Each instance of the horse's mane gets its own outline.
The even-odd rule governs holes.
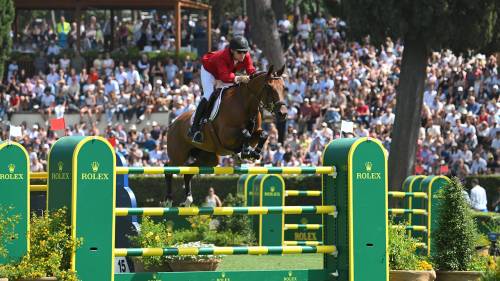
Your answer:
[[[268,72],[264,71],[258,71],[260,72],[256,72],[249,76],[251,77],[248,78],[253,79],[263,74],[265,74]]]

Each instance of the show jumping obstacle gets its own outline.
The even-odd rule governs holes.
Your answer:
[[[434,248],[431,238],[432,232],[437,226],[437,222],[439,215],[439,202],[436,198],[439,191],[450,182],[449,178],[442,176],[427,176],[418,175],[408,177],[403,183],[403,192],[389,191],[388,195],[394,199],[403,199],[404,209],[389,209],[389,214],[396,215],[405,215],[405,219],[409,224],[406,228],[408,231],[408,235],[423,240],[417,245],[425,250],[422,252],[430,257]]]
[[[70,210],[68,219],[72,227],[71,236],[83,239],[83,245],[72,254],[71,263],[82,281],[93,280],[225,280],[339,280],[343,281],[388,280],[387,233],[387,165],[385,152],[379,141],[367,138],[335,140],[327,146],[323,155],[324,167],[306,168],[270,168],[182,167],[152,168],[116,167],[116,157],[110,144],[100,137],[63,137],[54,144],[49,157],[48,186],[48,210],[66,207]],[[197,208],[115,208],[115,190],[117,174],[136,173],[152,174],[165,172],[183,174],[226,174],[230,173],[245,174],[290,174],[313,173],[322,175],[322,204],[318,206],[241,207]],[[142,249],[126,248],[115,248],[115,217],[132,215],[167,216],[172,214],[184,216],[205,214],[220,215],[245,214],[262,217],[277,215],[306,214],[321,214],[324,245],[310,246],[249,246],[231,247]],[[296,270],[174,273],[114,273],[114,257],[133,256],[232,254],[259,255],[293,253],[324,253],[324,268],[319,270]],[[26,168],[24,174],[28,175],[27,154],[18,153]],[[300,224],[291,228],[303,228]],[[24,183],[27,194],[28,183]]]
[[[419,176],[409,176],[403,183],[403,191],[388,191],[389,198],[403,198],[404,209],[388,209],[389,215],[399,216],[404,215],[404,220],[409,224],[405,227],[410,237],[415,237],[423,241],[417,245],[425,250],[420,252],[426,255],[430,255],[433,248],[430,237],[431,231],[435,229],[439,212],[438,200],[432,200],[436,195],[450,180],[444,176]],[[321,217],[317,216],[320,223],[292,223],[287,218],[277,217],[273,220],[264,222],[256,220],[254,224],[254,232],[258,233],[259,245],[319,245],[323,243],[322,239],[315,239],[322,234]],[[242,175],[238,182],[238,193],[246,197],[245,206],[285,206],[285,197],[279,195],[292,196],[321,196],[323,191],[315,190],[286,190],[283,178],[279,175],[267,175],[265,179],[258,182],[254,176]],[[286,237],[288,233],[293,233],[294,237],[310,239],[295,239],[287,241]],[[310,214],[303,214],[304,218],[315,218]],[[400,227],[396,225],[392,227]]]

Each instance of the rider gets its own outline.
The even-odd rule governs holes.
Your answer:
[[[252,75],[256,71],[249,53],[249,45],[247,40],[241,36],[235,36],[230,42],[229,47],[215,52],[209,52],[202,57],[201,80],[203,91],[203,96],[200,101],[194,116],[194,120],[187,136],[191,137],[193,142],[203,143],[203,137],[200,131],[201,121],[202,116],[204,116],[208,106],[208,101],[213,92],[216,80],[221,80],[225,86],[235,83],[248,83],[249,79],[248,75]],[[244,68],[247,75],[236,76],[235,72],[243,70]]]

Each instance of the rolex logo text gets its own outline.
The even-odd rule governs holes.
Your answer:
[[[365,171],[367,172],[357,172],[356,175],[356,179],[363,180],[377,180],[381,179],[381,173],[372,172],[373,165],[372,162],[365,162],[364,167],[365,165]]]
[[[221,273],[221,277],[216,278],[216,281],[230,281],[230,278],[225,276],[227,275],[223,272]]]
[[[288,276],[285,276],[283,279],[283,281],[296,281],[298,280],[297,277],[293,276],[293,272],[289,271],[291,272],[288,272]]]
[[[276,188],[273,186],[271,186],[269,191],[264,192],[264,196],[272,196],[270,197],[277,196],[277,197],[281,196],[281,193],[279,191],[275,191]]]
[[[92,172],[86,173],[82,173],[81,175],[81,179],[84,180],[108,180],[109,178],[109,174],[107,173],[98,173],[100,165],[100,163],[96,161],[93,161],[90,166],[91,166],[91,168]]]
[[[0,180],[22,180],[24,179],[24,175],[20,173],[14,173],[16,168],[15,164],[10,164],[9,163],[8,168],[9,173],[4,173],[6,174],[0,173]]]
[[[70,180],[70,173],[66,172],[63,172],[64,163],[63,161],[59,161],[57,164],[57,172],[54,172],[50,174],[51,179],[54,180]],[[52,170],[51,168],[50,170]]]

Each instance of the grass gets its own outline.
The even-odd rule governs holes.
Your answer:
[[[226,271],[249,270],[279,270],[302,269],[323,269],[323,254],[298,254],[296,255],[286,255],[280,256],[266,255],[262,256],[244,255],[226,256],[218,266],[217,271]]]

